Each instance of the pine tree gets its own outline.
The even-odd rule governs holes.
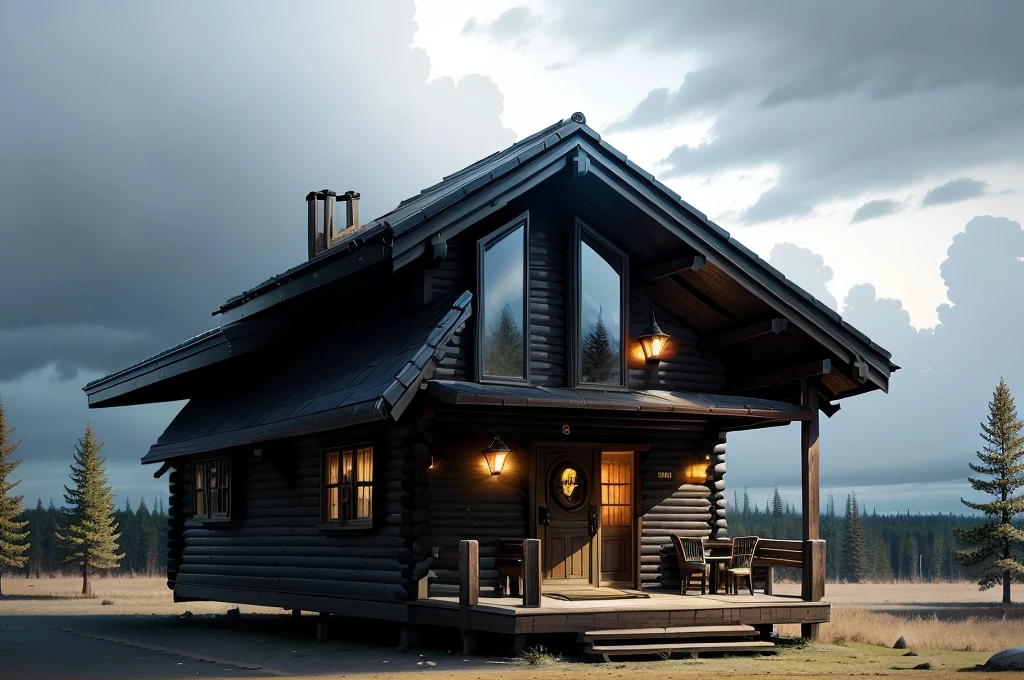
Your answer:
[[[750,513],[750,501],[748,492],[746,487],[744,487],[742,513],[746,518]]]
[[[484,372],[487,375],[497,376],[520,377],[524,376],[524,358],[523,331],[519,327],[508,303],[504,303],[497,324],[490,329],[486,341]],[[156,501],[154,501],[154,511],[156,508]]]
[[[65,562],[70,562],[82,568],[83,582],[82,594],[92,598],[91,570],[117,568],[124,555],[117,553],[119,535],[114,518],[114,496],[108,482],[104,466],[105,460],[98,457],[102,445],[95,438],[91,425],[87,425],[84,436],[79,439],[71,469],[72,488],[65,486],[65,500],[70,510],[70,523],[57,536],[65,552]]]
[[[844,547],[842,557],[843,562],[840,570],[841,578],[854,583],[863,581],[866,573],[865,537],[855,493],[847,497],[843,539]]]
[[[890,557],[888,545],[880,536],[876,536],[872,544],[871,557],[871,577],[876,582],[887,582],[892,580],[892,575]]]
[[[772,514],[776,517],[781,517],[784,511],[783,500],[780,494],[778,487],[775,487],[772,502]]]
[[[156,572],[159,554],[158,536],[153,516],[148,509],[143,498],[135,514],[135,520],[139,533],[139,549],[140,553],[139,570],[149,576],[153,576]]]
[[[941,536],[935,536],[932,546],[932,551],[929,563],[930,576],[932,582],[939,582],[942,577],[942,567],[944,550],[943,543]]]
[[[609,334],[603,318],[603,311],[599,311],[595,328],[585,335],[581,355],[581,377],[583,382],[596,383],[604,383],[618,378],[617,363],[619,353],[613,350]]]
[[[955,530],[956,537],[969,548],[955,552],[956,559],[965,566],[985,565],[985,569],[979,580],[980,590],[986,590],[1001,582],[1003,586],[1003,603],[1011,603],[1011,581],[1024,584],[1024,530],[1013,526],[1012,521],[1016,515],[1024,514],[1024,495],[1013,495],[1024,486],[1024,436],[1021,432],[1024,426],[1018,417],[1014,401],[1006,382],[1001,379],[989,404],[988,422],[981,424],[982,438],[985,442],[983,450],[976,452],[981,464],[970,463],[970,469],[991,479],[967,478],[973,489],[995,496],[998,500],[988,503],[974,503],[961,499],[963,504],[994,519],[974,528]]]
[[[29,535],[26,529],[28,521],[19,519],[23,512],[22,501],[24,496],[15,496],[10,493],[20,482],[8,478],[22,461],[10,458],[21,443],[12,442],[10,438],[15,429],[7,425],[5,410],[0,400],[0,579],[6,570],[23,568],[29,558],[26,554],[30,546],[26,541]]]

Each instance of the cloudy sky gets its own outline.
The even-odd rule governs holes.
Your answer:
[[[823,428],[822,484],[839,495],[855,489],[865,506],[883,511],[956,511],[987,400],[1001,375],[1024,396],[1023,315],[1017,311],[1024,286],[1024,113],[1024,4],[1011,0],[986,2],[730,3],[423,0],[416,2],[324,3],[297,11],[287,3],[241,2],[0,3],[0,396],[20,439],[24,494],[58,501],[74,443],[90,418],[105,447],[113,483],[121,498],[163,495],[165,487],[136,463],[181,404],[88,411],[81,385],[214,325],[209,313],[226,298],[305,259],[304,194],[320,187],[361,190],[363,215],[370,218],[444,175],[578,110],[611,142],[885,347],[904,368],[893,377],[891,394],[853,398]],[[796,501],[798,431],[787,429],[731,437],[729,482],[763,498],[774,484]]]

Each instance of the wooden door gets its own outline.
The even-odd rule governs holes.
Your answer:
[[[577,584],[583,585],[592,583],[593,538],[597,531],[597,508],[594,504],[594,450],[543,450],[539,458],[538,474],[541,524],[543,569],[545,579],[559,581],[567,585]]]
[[[602,452],[601,457],[601,533],[600,566],[602,584],[631,587],[634,583],[634,501],[633,452]]]

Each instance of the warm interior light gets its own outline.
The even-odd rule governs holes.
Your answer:
[[[685,465],[683,473],[684,481],[691,484],[704,484],[707,480],[707,474],[708,466],[706,460]]]
[[[501,474],[505,461],[510,450],[504,443],[496,433],[492,443],[485,449],[481,451],[491,475],[496,476]]]
[[[650,321],[649,325],[639,337],[640,344],[646,360],[649,363],[660,361],[667,342],[670,336],[662,331],[656,321],[654,308],[652,304]]]

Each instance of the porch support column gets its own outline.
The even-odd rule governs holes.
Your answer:
[[[824,594],[824,542],[820,540],[820,488],[819,394],[815,385],[805,378],[801,383],[801,403],[812,411],[810,419],[801,423],[802,524],[804,545],[802,564],[802,599],[806,601],[820,601]],[[819,624],[801,624],[801,636],[816,640],[819,636]]]

